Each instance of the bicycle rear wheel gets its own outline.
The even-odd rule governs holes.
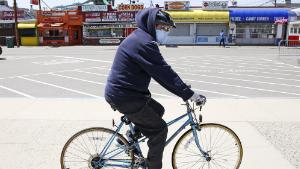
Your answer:
[[[132,151],[127,151],[124,149],[128,147],[128,142],[122,135],[118,134],[112,143],[107,152],[112,154],[116,152],[120,152],[108,161],[107,159],[107,164],[100,167],[95,166],[94,162],[99,161],[99,155],[102,150],[112,136],[116,132],[109,129],[97,127],[98,128],[89,128],[81,131],[73,135],[67,142],[64,146],[61,155],[60,161],[61,165],[61,169],[80,169],[84,168],[89,169],[99,169],[120,168],[117,166],[121,166],[125,164],[130,165],[134,162],[134,157]],[[120,147],[124,148],[123,152]]]
[[[177,142],[173,150],[172,155],[172,163],[173,169],[192,169],[196,168],[207,169],[218,169],[222,168],[231,169],[238,169],[241,163],[243,154],[243,150],[242,145],[237,135],[229,128],[220,124],[209,123],[200,125],[200,130],[197,130],[198,139],[201,146],[204,151],[208,153],[211,158],[210,160],[206,160],[198,148],[196,144],[192,129],[189,130],[182,135]]]

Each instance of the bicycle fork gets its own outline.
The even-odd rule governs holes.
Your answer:
[[[195,139],[196,144],[200,152],[203,156],[208,162],[211,161],[211,158],[209,154],[203,150],[200,144],[199,138],[198,137],[197,130],[198,130],[194,124],[192,127],[192,129],[193,135]]]

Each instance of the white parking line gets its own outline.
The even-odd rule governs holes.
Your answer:
[[[211,91],[199,89],[193,88],[192,89],[196,91],[205,92],[217,94],[229,96],[232,96],[240,98],[244,98],[244,99],[249,97],[239,95],[231,94],[221,92]]]
[[[228,96],[232,96],[240,98],[249,98],[245,96],[232,94],[220,92],[215,91],[205,90],[194,88],[192,88],[192,89],[197,91],[210,93],[222,95]],[[153,81],[154,82],[150,82],[152,83],[150,84],[159,85],[158,83]]]
[[[105,87],[105,83],[98,82],[92,81],[87,80],[73,77],[62,75],[61,75],[54,73],[49,73],[49,75],[50,75],[66,78],[76,80],[86,82],[95,84],[104,85]]]
[[[180,64],[171,63],[172,68],[174,68],[186,70],[194,70],[196,73],[198,70],[194,68],[197,67],[205,67],[213,69],[229,70],[227,69],[229,68],[221,68],[213,66],[208,66],[198,65],[184,64]],[[292,76],[300,76],[300,75],[289,74],[283,73],[269,72],[265,72],[259,71],[259,73],[262,73],[276,75]],[[243,66],[238,66],[239,68],[244,67],[245,67],[246,70],[251,69],[258,69],[256,68],[250,68]],[[176,67],[179,66],[180,65],[190,67],[192,68],[188,69],[180,67]],[[229,69],[233,69],[232,66],[228,66],[226,66],[231,68]],[[225,66],[227,65],[222,65],[218,64],[221,66]],[[211,64],[209,65],[213,65],[215,64]],[[174,66],[172,65],[174,64]],[[175,66],[176,64],[177,66]],[[268,68],[267,70],[269,70]]]
[[[234,75],[243,76],[256,77],[260,78],[273,79],[282,80],[295,81],[299,81],[300,83],[300,80],[298,79],[283,78],[275,77],[265,76],[253,75],[245,74],[231,73],[221,72],[219,72],[217,73],[224,74]]]
[[[11,92],[16,93],[23,96],[27,98],[33,99],[36,98],[32,96],[19,91],[3,86],[0,86],[0,88],[7,90]]]
[[[274,62],[274,64],[262,64],[261,62],[259,63],[246,63],[249,61],[241,61],[235,62],[238,60],[232,59],[232,60],[216,59],[210,59],[208,60],[202,59],[200,60],[206,62],[213,61],[215,64],[216,62],[219,63],[230,64],[237,65],[235,64],[244,65],[252,65],[265,67],[269,67],[271,66],[277,68],[285,68],[286,70],[286,66],[281,66],[277,64],[281,64],[282,63]],[[184,60],[186,61],[181,61],[184,62],[191,63],[195,63],[195,61]],[[296,68],[296,66],[293,67]]]
[[[74,59],[86,61],[102,62],[105,63],[112,63],[112,61],[100,60],[93,59],[81,58],[76,57],[64,56],[53,56],[56,57],[63,58]]]
[[[27,74],[12,76],[11,76],[0,78],[0,80],[6,79],[10,79],[17,78],[20,76],[36,76],[48,74],[50,72],[45,72],[47,73],[41,73]],[[52,72],[55,73],[68,72],[73,71],[80,70],[78,69],[67,69],[69,70],[56,71]],[[80,68],[83,70],[88,69],[86,70],[91,69],[95,69],[100,67],[89,67],[87,68]]]
[[[56,85],[44,82],[37,80],[32,79],[20,76],[18,78],[30,81],[37,83],[38,83],[54,87],[69,91],[76,93],[77,93],[88,96],[95,98],[104,98],[96,95],[95,95],[83,92],[76,90],[71,89]]]
[[[196,74],[190,73],[176,72],[179,73],[188,75],[197,76],[210,77],[214,78],[223,79],[231,80],[240,81],[249,82],[260,83],[264,84],[277,85],[291,87],[295,87],[300,88],[300,86],[287,84],[278,83],[268,82],[260,81],[250,80],[235,78],[230,78],[217,76],[205,75]]]
[[[68,76],[61,75],[53,73],[48,73],[51,75],[57,76],[65,78],[74,79],[72,80],[77,80],[90,83],[102,85],[106,86],[105,85],[105,83],[98,82],[86,80],[84,79],[76,78]],[[173,96],[165,95],[164,94],[152,93],[154,95],[166,97],[171,98],[173,98]],[[92,74],[102,76],[109,76],[107,75],[94,73],[88,72],[82,72],[85,73]]]
[[[204,83],[218,85],[233,87],[242,88],[254,90],[263,91],[277,93],[292,95],[300,96],[300,94],[296,93],[292,93],[281,91],[275,90],[265,89],[250,87],[245,86],[233,85],[229,84],[221,83],[210,82],[197,80],[189,79],[182,79],[186,81],[191,81],[200,83]]]
[[[266,70],[281,71],[289,72],[300,73],[300,71],[292,70],[277,69],[269,68],[268,69],[266,68],[253,67],[243,66],[237,66],[235,67],[242,68],[251,69]],[[200,64],[213,65],[223,66],[232,68],[233,66],[234,65],[229,65],[219,64],[208,62],[203,62]],[[193,67],[198,66],[200,65],[184,64],[176,64],[179,65],[188,66]],[[192,62],[190,63],[194,63],[196,62]],[[190,61],[185,61],[188,62]]]

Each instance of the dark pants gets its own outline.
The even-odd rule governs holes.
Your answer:
[[[164,107],[158,102],[151,98],[141,109],[139,106],[139,104],[133,103],[124,104],[119,106],[118,105],[114,105],[120,112],[126,115],[129,120],[135,124],[136,128],[140,130],[143,135],[149,139],[147,143],[149,148],[147,158],[147,162],[149,169],[162,169],[162,161],[164,148],[167,136],[168,129],[166,122],[162,118],[164,111]],[[128,110],[132,110],[137,109],[140,111],[133,113],[128,113],[127,109]],[[136,106],[139,108],[134,108]]]
[[[219,45],[220,47],[221,45],[221,43],[223,43],[223,47],[225,47],[225,38],[221,38]]]
[[[166,122],[162,119],[162,117],[164,113],[164,109],[162,105],[153,99],[151,99],[145,107],[140,111],[136,113],[126,115],[130,121],[134,123],[137,128],[149,139],[147,143],[149,148],[147,159],[148,161],[148,165],[149,169],[161,169],[162,167],[162,161],[164,148],[167,136],[168,129],[167,126]]]

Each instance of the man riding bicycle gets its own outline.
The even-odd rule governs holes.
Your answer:
[[[113,108],[126,115],[129,120],[134,123],[137,129],[145,136],[149,138],[148,143],[149,149],[147,159],[147,165],[149,169],[162,169],[162,162],[163,152],[168,130],[166,122],[162,118],[164,111],[164,107],[152,98],[148,89],[151,78],[152,78],[169,91],[180,97],[185,101],[189,99],[193,101],[200,101],[204,104],[206,100],[205,97],[192,91],[181,79],[165,61],[159,50],[158,43],[164,43],[170,31],[175,25],[169,14],[156,8],[148,8],[139,12],[136,17],[136,20],[138,28],[125,39],[120,45],[117,51],[107,82],[105,90],[105,99]]]

